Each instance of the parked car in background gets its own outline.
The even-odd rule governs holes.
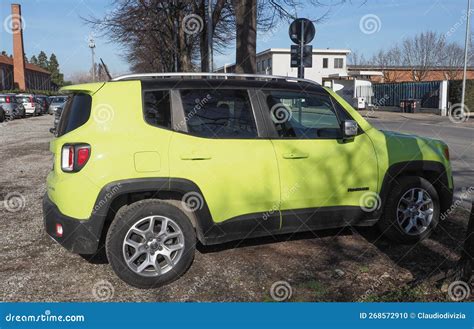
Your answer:
[[[48,109],[48,114],[52,115],[55,114],[58,108],[63,108],[68,98],[67,96],[56,96],[50,98],[50,105]]]
[[[42,113],[41,105],[37,102],[35,95],[31,94],[20,94],[16,96],[18,100],[23,106],[27,115],[31,115],[35,116],[43,114]]]
[[[35,97],[38,104],[40,105],[42,114],[46,114],[48,112],[49,106],[49,97],[44,95],[36,95]]]
[[[18,100],[15,94],[0,94],[0,106],[2,109],[4,113],[5,119],[10,119],[8,120],[19,118],[24,118],[26,114],[25,112],[25,108],[23,106]]]

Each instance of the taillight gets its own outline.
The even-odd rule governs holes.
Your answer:
[[[80,166],[84,166],[87,162],[89,158],[90,152],[90,148],[84,147],[86,148],[79,148],[77,151],[77,165]]]
[[[8,95],[6,98],[6,103],[10,103],[11,101],[10,97]]]
[[[67,144],[62,147],[61,167],[64,172],[77,172],[81,170],[86,164],[90,157],[91,152],[90,145],[86,144]]]

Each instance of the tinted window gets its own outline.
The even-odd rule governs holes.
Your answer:
[[[87,122],[90,116],[92,99],[90,95],[86,94],[74,94],[68,101],[63,109],[57,131],[57,135],[61,136],[81,126]]]
[[[339,122],[330,98],[326,95],[309,94],[293,92],[284,92],[272,91],[267,93],[267,103],[270,110],[270,115],[278,133],[279,137],[286,138],[310,139],[317,138],[339,138],[341,131]]]
[[[215,90],[185,90],[181,91],[182,100],[186,123],[187,121],[188,132],[199,136],[213,138],[254,138],[258,135],[250,101],[248,94],[246,90]]]
[[[146,91],[144,94],[144,103],[143,108],[145,121],[149,124],[154,126],[159,127],[171,128],[171,119],[170,100],[170,96],[169,91]]]

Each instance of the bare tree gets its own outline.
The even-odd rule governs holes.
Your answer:
[[[366,59],[364,55],[357,51],[353,51],[349,54],[348,59],[348,63],[351,65],[357,66],[362,65],[368,65],[368,61]]]
[[[444,47],[442,55],[441,65],[446,68],[445,73],[445,78],[448,80],[452,80],[459,79],[461,73],[463,69],[464,59],[464,49],[456,43],[449,43]]]
[[[444,35],[441,35],[435,32],[430,31],[419,34],[411,38],[406,38],[402,44],[404,62],[411,68],[413,81],[424,81],[432,68],[437,66],[443,61],[443,51],[446,44]]]
[[[390,83],[398,81],[403,75],[403,71],[398,68],[403,67],[402,55],[402,51],[398,45],[394,45],[393,47],[385,51],[381,50],[377,53],[370,59],[369,63],[376,66],[382,70],[384,82]]]

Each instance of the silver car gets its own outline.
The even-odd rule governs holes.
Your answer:
[[[4,118],[10,120],[18,118],[24,118],[26,115],[25,109],[21,103],[20,103],[15,94],[0,94],[0,106],[3,110]]]
[[[55,114],[58,108],[63,108],[68,98],[67,96],[56,96],[51,98],[51,103],[48,110],[48,113],[51,115]]]

